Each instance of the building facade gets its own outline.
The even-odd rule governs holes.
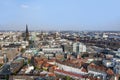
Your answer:
[[[78,53],[86,52],[86,45],[82,44],[84,43],[77,42],[75,43],[73,43],[73,52]]]

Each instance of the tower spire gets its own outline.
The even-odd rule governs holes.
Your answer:
[[[28,25],[26,23],[26,33],[28,33]]]
[[[29,41],[29,36],[28,25],[26,23],[26,41]]]

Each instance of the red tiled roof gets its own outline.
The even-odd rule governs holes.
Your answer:
[[[92,63],[89,65],[93,66],[96,64]]]
[[[55,76],[55,74],[53,73],[49,73],[48,76]]]
[[[51,67],[55,70],[56,68],[57,70],[57,66],[54,65],[54,66]]]
[[[51,65],[47,63],[44,63],[43,66],[45,67],[49,67]]]
[[[82,72],[88,72],[87,69],[86,70],[83,66],[81,69]]]
[[[69,75],[70,76],[74,76],[80,78],[86,78],[88,76],[85,76],[78,74],[66,71],[61,70],[59,69],[54,70],[63,74]]]
[[[102,71],[106,71],[107,68],[103,66],[96,65],[93,63],[92,63],[87,67],[90,68],[94,68],[94,69]]]
[[[114,75],[113,69],[112,71],[110,68],[106,71],[108,73],[106,74],[113,75]]]
[[[52,60],[48,60],[48,62],[55,62],[55,59],[50,59]]]

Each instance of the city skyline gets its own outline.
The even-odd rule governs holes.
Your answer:
[[[115,1],[111,0],[105,0],[107,1],[102,0],[98,1],[92,0],[88,1],[84,0],[70,0],[63,0],[57,1],[53,0],[49,1],[50,0],[43,1],[35,0],[37,1],[29,0],[24,1],[12,0],[1,0],[0,3],[0,11],[1,9],[0,18],[1,18],[0,23],[0,30],[23,30],[25,29],[25,25],[28,24],[30,30],[73,30],[77,31],[86,30],[96,30],[105,31],[103,30],[112,31],[120,31],[120,13],[119,9],[120,5],[119,6],[120,1],[118,0]]]

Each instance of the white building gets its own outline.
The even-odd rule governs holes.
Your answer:
[[[61,48],[42,48],[42,51],[45,52],[63,52],[63,49]]]
[[[106,38],[104,39],[108,38],[108,35],[104,33],[103,36],[103,38]]]
[[[115,68],[114,66],[114,71],[116,74],[120,74],[120,63],[116,63]]]
[[[100,73],[100,71],[88,70],[89,75],[90,74],[94,74],[94,76],[102,76],[102,80],[106,80],[106,78],[107,74],[101,71]]]
[[[70,66],[58,63],[59,62],[54,63],[59,67],[60,70],[62,70],[74,73],[82,75],[84,75],[89,74],[87,72],[83,72],[81,67],[81,69],[79,68],[77,68]]]
[[[110,60],[103,60],[103,65],[107,67],[113,67],[115,64],[115,62]]]
[[[84,52],[86,52],[86,45],[82,44],[84,43],[77,42],[73,44],[73,52],[79,53]]]
[[[29,66],[25,72],[26,74],[30,73],[30,71],[34,70],[34,66]]]
[[[120,47],[118,50],[119,54],[120,52]]]
[[[114,71],[116,74],[120,74],[120,59],[118,58],[113,58],[114,63],[115,61]]]

